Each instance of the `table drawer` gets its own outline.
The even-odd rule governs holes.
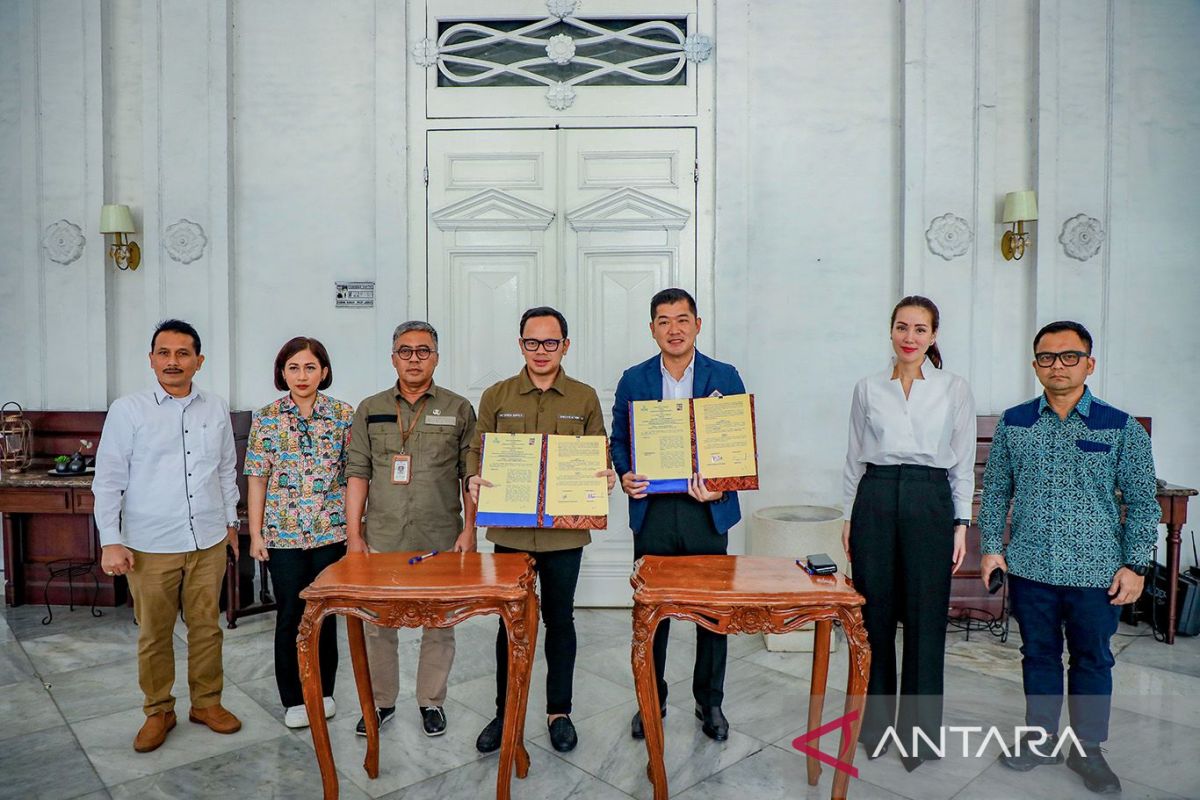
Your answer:
[[[73,492],[73,512],[79,514],[89,514],[93,512],[94,508],[94,496],[90,490],[84,489],[75,489]]]
[[[70,489],[2,489],[0,493],[0,510],[9,513],[70,513],[72,506]]]

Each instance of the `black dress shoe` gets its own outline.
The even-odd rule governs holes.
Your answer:
[[[1003,752],[999,755],[998,759],[1002,764],[1010,769],[1023,772],[1029,771],[1039,766],[1061,764],[1064,759],[1062,754],[1051,755],[1058,746],[1058,739],[1056,735],[1051,735],[1043,742],[1035,746],[1030,744],[1026,739],[1022,739],[1015,743],[1011,755],[1007,755]]]
[[[393,718],[395,714],[395,707],[377,708],[378,729],[382,731],[383,726]],[[355,729],[355,733],[360,736],[367,736],[365,723],[365,719],[360,717]]]
[[[728,723],[722,711],[720,706],[712,706],[704,707],[697,704],[695,712],[696,718],[702,721],[702,731],[709,737],[717,741],[725,741],[728,737]]]
[[[642,740],[645,736],[644,729],[640,713],[640,711],[636,712],[631,721],[631,735],[633,739]],[[661,706],[661,718],[665,719],[666,713],[666,706]]]
[[[1116,794],[1122,791],[1120,780],[1111,769],[1107,763],[1098,744],[1082,744],[1083,754],[1079,754],[1075,748],[1071,748],[1066,761],[1068,768],[1082,777],[1086,788],[1093,793],[1104,794]]]
[[[423,729],[425,735],[431,737],[443,735],[446,732],[447,722],[446,716],[442,707],[420,707]]]
[[[503,717],[495,717],[483,730],[476,739],[476,747],[479,752],[487,754],[500,749],[503,732]]]
[[[568,715],[555,718],[548,726],[550,743],[557,752],[569,752],[576,748],[578,739],[576,730]]]

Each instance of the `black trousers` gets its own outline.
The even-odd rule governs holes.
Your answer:
[[[346,552],[346,543],[334,543],[313,549],[289,548],[268,548],[269,558],[267,562],[277,606],[277,613],[274,640],[276,678],[281,702],[285,708],[304,704],[298,665],[297,642],[298,627],[305,608],[305,601],[299,597],[300,591],[309,585],[323,569],[339,560]],[[338,660],[336,616],[332,615],[324,620],[319,640],[318,652],[323,696],[333,696]]]
[[[909,465],[878,467],[870,464],[860,483],[851,515],[850,547],[855,587],[867,600],[862,612],[872,654],[866,707],[859,739],[872,750],[892,725],[909,756],[932,757],[924,743],[912,753],[913,729],[919,727],[932,742],[938,742],[942,715],[945,639],[949,601],[953,548],[953,502],[945,470]],[[903,652],[899,706],[897,710],[896,630],[898,620],[903,622]]]
[[[534,552],[506,547],[496,544],[495,553],[514,553],[525,552],[533,558],[540,585],[540,614],[545,627],[544,651],[547,665],[547,714],[570,714],[572,709],[573,676],[577,647],[577,641],[574,623],[574,599],[580,571],[583,548],[543,552]],[[503,717],[508,683],[508,639],[504,621],[500,621],[496,642],[497,678],[496,716]]]
[[[716,530],[708,506],[684,494],[652,495],[642,530],[634,536],[634,560],[646,555],[723,555],[727,553],[728,537]],[[696,625],[696,656],[693,674],[693,695],[698,704],[704,706],[718,706],[722,704],[727,657],[727,637]],[[653,644],[653,657],[660,704],[666,704],[668,686],[664,678],[670,621],[663,618],[656,631]]]

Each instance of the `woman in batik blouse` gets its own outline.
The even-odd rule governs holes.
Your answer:
[[[274,386],[289,393],[254,413],[245,463],[249,491],[248,503],[251,556],[268,565],[277,606],[274,646],[276,680],[288,728],[308,726],[298,669],[296,638],[305,603],[298,595],[323,569],[345,555],[345,461],[354,408],[323,393],[333,382],[329,354],[320,342],[307,336],[289,339],[276,356],[274,367]],[[323,624],[318,647],[325,717],[334,715],[336,708],[333,697],[338,658],[335,616],[329,616]]]

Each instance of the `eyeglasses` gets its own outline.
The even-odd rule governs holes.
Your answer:
[[[310,454],[313,448],[313,441],[309,431],[309,425],[307,420],[302,417],[298,417],[297,428],[299,432],[298,442],[301,452],[306,454]]]
[[[408,361],[415,355],[418,361],[423,361],[428,360],[432,354],[436,353],[436,351],[426,346],[414,348],[407,346],[401,346],[393,352],[402,360]]]
[[[557,351],[564,339],[546,339],[542,340],[531,338],[522,338],[521,343],[525,351],[532,352],[536,352],[539,347],[544,347],[545,351],[549,353]]]
[[[1044,368],[1049,368],[1053,366],[1056,360],[1060,361],[1064,367],[1073,367],[1078,365],[1081,359],[1090,357],[1089,353],[1076,350],[1059,352],[1045,352],[1035,353],[1035,360],[1038,366]]]

